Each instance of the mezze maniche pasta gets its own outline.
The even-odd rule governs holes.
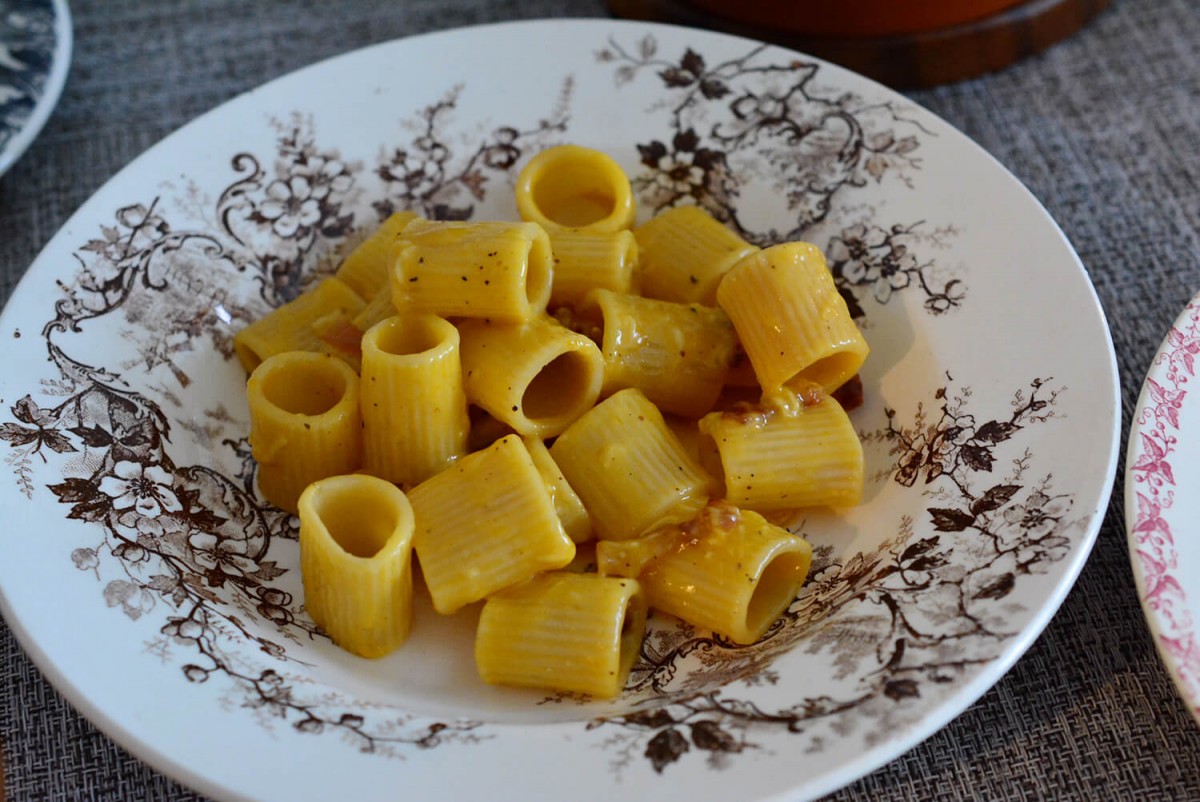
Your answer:
[[[834,392],[862,366],[868,347],[835,287],[820,250],[804,242],[757,248],[699,207],[674,208],[637,226],[629,178],[609,156],[585,147],[564,145],[538,153],[521,169],[514,195],[521,221],[436,221],[403,211],[390,217],[346,256],[337,272],[235,335],[235,350],[249,374],[251,438],[260,491],[269,502],[299,515],[302,577],[308,611],[338,645],[363,657],[379,657],[402,645],[409,631],[415,561],[438,613],[477,615],[475,662],[484,681],[607,697],[620,694],[641,648],[648,610],[674,615],[740,645],[759,640],[796,597],[812,563],[809,543],[769,520],[781,510],[858,504],[863,480],[863,448]]]

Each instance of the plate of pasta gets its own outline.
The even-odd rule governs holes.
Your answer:
[[[420,798],[550,798],[607,799],[611,789],[663,800],[814,798],[849,783],[928,737],[990,688],[1039,635],[1071,587],[1093,545],[1114,479],[1120,418],[1115,360],[1106,322],[1085,270],[1053,219],[1017,181],[969,139],[905,98],[847,71],[794,52],[712,32],[612,20],[505,23],[413,37],[350,53],[274,81],[199,118],[141,156],[84,204],[30,268],[1,317],[11,356],[0,392],[10,526],[0,533],[0,611],[41,670],[91,720],[142,759],[215,799],[392,799],[398,786]]]

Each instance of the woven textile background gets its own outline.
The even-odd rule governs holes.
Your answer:
[[[1109,9],[1075,37],[1002,73],[910,95],[979,142],[1028,186],[1065,230],[1089,270],[1111,323],[1121,374],[1125,430],[1150,359],[1169,326],[1200,286],[1200,5],[1194,0],[1115,0]],[[36,143],[0,182],[0,300],[6,299],[30,262],[74,210],[114,173],[168,133],[244,90],[327,56],[418,32],[504,19],[605,15],[603,0],[153,0],[75,0],[75,57],[63,100]],[[1120,479],[1096,548],[1077,585],[1042,637],[999,684],[950,725],[914,750],[833,796],[839,800],[1014,800],[1073,799],[1200,800],[1200,731],[1178,699],[1150,639],[1136,599],[1125,543]],[[10,802],[41,800],[195,800],[197,796],[131,757],[72,710],[25,657],[8,628],[0,623],[0,741],[4,790]]]

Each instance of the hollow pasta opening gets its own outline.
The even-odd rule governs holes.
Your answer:
[[[617,195],[608,177],[603,172],[587,170],[589,166],[587,160],[577,160],[575,164],[556,166],[560,169],[547,170],[540,174],[532,187],[532,196],[535,204],[546,218],[556,224],[570,228],[584,227],[611,217],[617,210]]]
[[[809,560],[805,555],[791,551],[785,551],[775,556],[762,571],[754,592],[747,606],[746,620],[748,632],[763,632],[779,617],[794,599],[808,570]]]
[[[373,558],[390,540],[400,522],[398,512],[390,500],[368,485],[361,483],[349,481],[324,486],[314,505],[318,516],[335,543],[346,552],[360,558]]]
[[[587,357],[574,351],[568,351],[557,356],[541,369],[529,384],[522,397],[522,412],[530,420],[551,419],[574,415],[586,401],[587,390],[591,383],[593,375],[593,365]]]
[[[347,380],[334,357],[314,354],[310,358],[289,360],[276,366],[264,379],[262,387],[263,395],[268,402],[287,413],[314,416],[324,414],[337,406],[347,392]]]
[[[518,177],[516,196],[518,209],[523,219],[538,222],[548,230],[565,230],[578,229],[613,232],[631,226],[636,205],[627,175],[613,159],[600,151],[572,145],[561,145],[538,153],[522,170]]]
[[[396,356],[414,355],[435,349],[445,341],[445,332],[439,330],[432,319],[421,319],[406,321],[393,317],[378,328],[374,333],[375,346],[383,353]]]
[[[854,352],[840,351],[820,359],[802,370],[785,383],[788,387],[795,388],[807,382],[812,382],[820,385],[830,391],[839,386],[856,373],[862,360]]]
[[[620,648],[618,666],[619,677],[622,687],[637,659],[644,638],[648,611],[645,598],[640,592],[634,594],[626,603],[622,616],[620,636]]]

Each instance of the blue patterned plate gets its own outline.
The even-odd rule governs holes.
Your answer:
[[[4,174],[29,147],[48,119],[58,100],[66,80],[72,54],[72,25],[66,0],[0,0],[0,175]]]

